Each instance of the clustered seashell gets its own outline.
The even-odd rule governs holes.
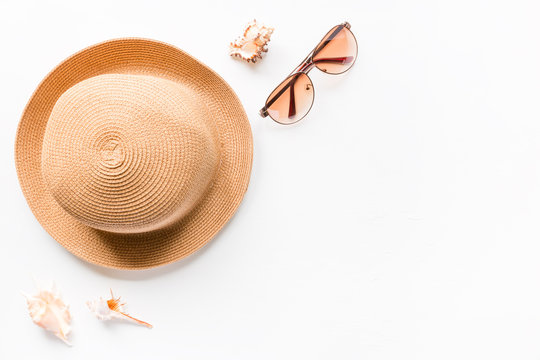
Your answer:
[[[54,283],[53,283],[50,290],[42,289],[38,287],[38,293],[34,296],[23,294],[27,300],[28,310],[31,318],[35,324],[51,332],[66,343],[66,344],[71,345],[67,338],[71,330],[70,324],[71,320],[71,315],[69,311],[69,307],[63,301]]]
[[[234,41],[230,43],[230,55],[234,57],[239,57],[246,61],[255,63],[258,59],[262,59],[262,53],[268,51],[267,45],[274,30],[274,28],[265,26],[259,23],[255,19],[253,21],[247,24],[242,36],[239,37]]]

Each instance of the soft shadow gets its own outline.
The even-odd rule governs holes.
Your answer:
[[[151,328],[136,323],[131,321],[113,318],[112,319],[104,321],[100,321],[105,328],[112,329],[117,327],[126,325],[127,326],[133,326],[143,328],[150,330]]]
[[[241,66],[248,69],[248,70],[252,72],[252,74],[250,75],[264,73],[268,71],[268,70],[271,63],[271,60],[270,63],[265,59],[269,56],[265,53],[264,52],[262,59],[258,59],[257,62],[253,63],[254,62],[248,62],[240,58],[236,57],[231,57],[231,61],[237,62],[239,67],[240,66]]]
[[[233,216],[214,237],[202,247],[192,254],[185,258],[172,263],[156,267],[157,268],[138,270],[123,270],[104,267],[87,262],[77,257],[75,257],[82,265],[95,272],[108,277],[121,280],[134,281],[147,280],[168,274],[173,272],[180,271],[184,268],[187,267],[196,262],[202,257],[215,242],[219,241],[219,239],[238,215],[242,212],[243,204],[242,202]]]
[[[319,87],[323,92],[332,91],[338,91],[340,87],[346,88],[346,84],[354,82],[359,80],[360,72],[355,71],[355,66],[354,66],[344,73],[340,74],[328,74],[321,71],[315,69],[310,72],[310,77],[311,77],[315,87]]]

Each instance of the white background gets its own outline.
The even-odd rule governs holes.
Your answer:
[[[538,1],[453,0],[375,1],[371,0],[305,1],[121,1],[0,1],[0,225],[2,232],[0,243],[0,359],[508,359],[540,359],[540,30]],[[250,188],[236,216],[208,246],[186,260],[154,270],[134,272],[109,270],[85,263],[65,251],[38,224],[28,207],[17,182],[13,152],[17,123],[29,97],[42,78],[64,58],[91,44],[122,36],[150,37],[178,46],[216,70],[232,86],[243,103],[253,129],[254,159]],[[295,126],[283,127],[257,115],[269,92],[301,61],[329,28],[348,19],[359,43],[359,58],[352,70],[342,76],[330,76],[314,70],[310,73],[317,93],[310,115]],[[32,276],[57,283],[74,314],[71,349],[31,323],[20,291],[33,292]],[[253,17],[276,27],[266,58],[254,67],[227,57],[227,45]],[[152,331],[126,323],[101,323],[90,314],[83,302],[108,292],[111,287],[129,303],[130,313],[154,324]]]

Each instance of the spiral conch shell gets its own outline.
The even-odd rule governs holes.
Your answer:
[[[268,51],[267,45],[274,30],[274,28],[265,26],[259,23],[255,20],[247,24],[242,36],[239,37],[234,41],[230,43],[230,55],[234,57],[239,57],[246,61],[255,63],[258,59],[262,59],[262,53]]]
[[[71,345],[68,340],[67,337],[71,331],[70,323],[71,321],[71,315],[69,311],[69,307],[63,301],[54,283],[53,283],[50,290],[41,289],[38,287],[39,290],[37,294],[32,296],[23,294],[27,301],[28,309],[30,316],[35,324],[51,332],[66,343],[66,344]]]
[[[151,324],[135,318],[126,313],[125,306],[126,304],[120,302],[120,297],[115,298],[111,289],[111,297],[108,301],[100,297],[96,300],[88,301],[87,305],[91,312],[100,320],[110,320],[115,319],[126,320],[150,328],[154,327]]]

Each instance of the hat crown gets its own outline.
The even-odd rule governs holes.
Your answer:
[[[211,183],[219,163],[219,142],[215,124],[204,104],[200,103],[192,92],[181,84],[161,78],[143,75],[107,74],[93,77],[79,83],[67,90],[57,101],[51,113],[44,135],[42,153],[42,175],[51,194],[66,211],[83,223],[97,229],[119,233],[137,233],[155,230],[178,221],[196,206]]]

